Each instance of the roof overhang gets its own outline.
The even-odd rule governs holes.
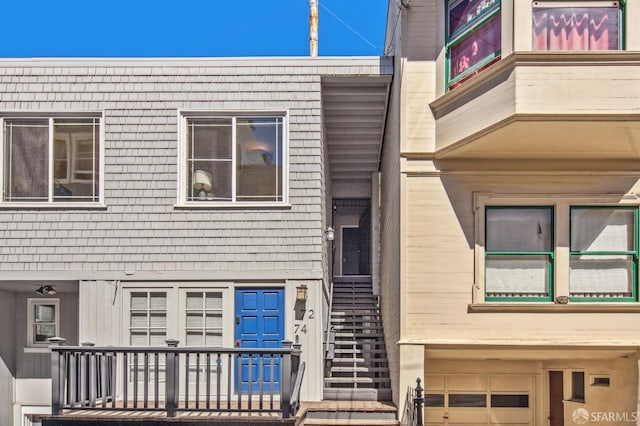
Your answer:
[[[327,148],[330,171],[330,176],[334,184],[344,182],[355,186],[359,183],[370,185],[372,173],[377,172],[379,168],[391,79],[391,75],[366,76],[330,76],[322,78],[322,100],[324,133],[323,138]]]

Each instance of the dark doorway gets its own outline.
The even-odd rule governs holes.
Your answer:
[[[563,390],[563,371],[549,371],[549,422],[549,426],[564,426]]]
[[[342,276],[363,275],[371,275],[371,208],[369,199],[334,199],[333,212],[333,225],[338,232],[338,243],[337,259],[335,259],[334,271]]]

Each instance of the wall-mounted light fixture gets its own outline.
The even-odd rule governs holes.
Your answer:
[[[38,288],[35,292],[41,295],[47,295],[52,296],[56,294],[57,294],[57,292],[53,287],[49,285],[45,285]]]
[[[328,227],[325,231],[325,236],[327,241],[333,241],[335,237],[335,232],[334,228],[330,227]]]
[[[307,298],[307,286],[303,284],[297,287],[296,288],[296,301],[299,302],[306,302]]]

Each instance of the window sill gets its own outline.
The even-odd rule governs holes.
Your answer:
[[[93,203],[90,204],[86,203],[9,203],[5,202],[0,204],[0,210],[32,210],[30,209],[39,210],[47,210],[45,209],[56,210],[60,209],[69,210],[73,209],[84,210],[106,210],[108,205]]]
[[[286,203],[253,203],[249,202],[245,203],[228,203],[191,203],[175,204],[173,209],[179,210],[202,209],[206,210],[229,209],[290,209],[292,204]]]
[[[49,347],[24,347],[23,350],[24,353],[50,353],[51,351]]]
[[[558,304],[550,302],[542,302],[540,303],[477,303],[468,305],[468,313],[640,313],[640,303],[617,303],[613,302],[587,303],[570,302],[569,304]]]

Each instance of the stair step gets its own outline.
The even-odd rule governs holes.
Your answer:
[[[361,333],[345,332],[335,332],[335,336],[336,338],[341,337],[350,338],[348,337],[354,338],[352,337],[366,339],[379,338],[383,337],[383,334],[378,332],[376,333],[365,333],[359,332]]]
[[[352,367],[331,366],[331,373],[344,373],[355,372],[382,373],[389,372],[389,367],[374,367],[358,366]]]
[[[304,426],[308,425],[311,426],[396,426],[401,424],[398,421],[389,419],[325,419],[319,418],[317,419],[305,419],[302,424]]]
[[[391,389],[366,389],[360,388],[356,389],[338,388],[324,388],[323,394],[325,400],[355,401],[390,401],[392,397],[391,393]]]
[[[390,379],[387,377],[378,377],[374,378],[370,377],[325,377],[325,384],[349,384],[353,383],[362,384],[372,384],[389,383]]]

